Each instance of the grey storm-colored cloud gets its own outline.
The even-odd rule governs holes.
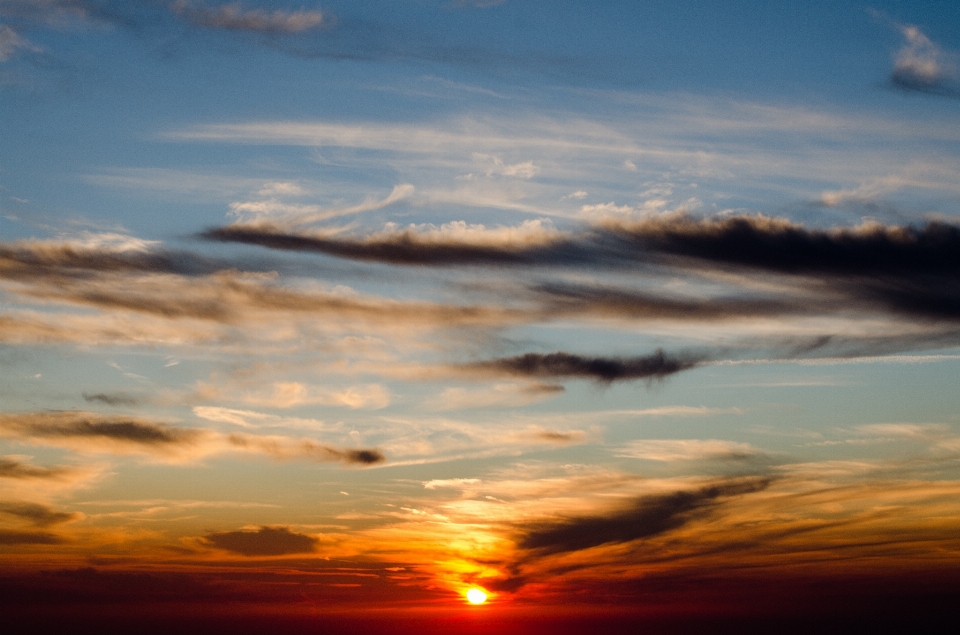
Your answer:
[[[201,539],[203,543],[209,546],[246,556],[278,556],[294,554],[312,553],[315,549],[317,542],[316,538],[291,531],[288,527],[271,527],[263,526],[255,530],[245,530],[209,533]]]

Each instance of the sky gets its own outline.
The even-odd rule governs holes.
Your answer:
[[[76,625],[108,617],[132,628],[177,619],[212,632],[286,621],[290,632],[581,632],[585,624],[673,633],[735,623],[737,632],[900,620],[914,628],[949,612],[960,594],[960,4],[950,1],[774,1],[301,0],[0,0],[0,587],[4,611],[27,623]],[[482,606],[466,601],[470,588],[487,594]]]

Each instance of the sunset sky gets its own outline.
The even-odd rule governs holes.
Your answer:
[[[339,632],[537,632],[652,621],[675,633],[682,620],[931,616],[960,598],[960,2],[940,1],[348,0],[0,0],[0,609],[28,620],[107,615],[136,622],[175,614],[213,620],[283,616],[298,628]],[[471,587],[488,594],[483,606],[466,602]]]

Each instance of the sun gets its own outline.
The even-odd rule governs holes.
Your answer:
[[[478,588],[471,588],[466,592],[466,596],[469,603],[477,605],[485,603],[487,599],[487,594],[482,590]]]

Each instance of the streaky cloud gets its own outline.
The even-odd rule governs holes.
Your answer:
[[[604,383],[642,379],[653,381],[663,379],[673,374],[698,366],[705,358],[692,356],[676,357],[668,355],[662,349],[658,349],[648,356],[628,357],[589,357],[563,352],[545,354],[533,353],[482,361],[464,365],[459,368],[495,374],[529,377],[590,379]]]
[[[641,497],[635,500],[631,506],[600,515],[565,518],[550,522],[536,523],[521,527],[517,541],[518,547],[533,552],[538,556],[578,551],[610,543],[625,543],[662,534],[681,527],[709,513],[724,499],[759,492],[767,488],[772,481],[765,477],[744,477],[716,482],[694,490],[685,490]]]
[[[5,514],[13,516],[28,522],[37,527],[45,527],[70,521],[78,518],[79,514],[56,511],[46,506],[34,503],[0,501],[0,514]]]
[[[135,406],[141,404],[141,399],[135,396],[125,393],[120,392],[116,393],[89,393],[83,392],[82,397],[89,403],[100,403],[111,406]]]
[[[407,230],[365,238],[340,237],[314,232],[299,231],[264,222],[264,223],[236,224],[207,229],[200,236],[208,240],[249,244],[282,250],[320,253],[355,260],[403,265],[437,266],[448,265],[533,265],[552,258],[551,254],[560,250],[565,241],[561,238],[551,245],[547,241],[509,244],[473,243],[461,240],[444,240],[425,237],[418,232]],[[574,253],[567,253],[567,259],[572,259]],[[567,244],[568,249],[574,249],[574,244]]]
[[[313,10],[287,11],[277,10],[270,12],[258,9],[245,10],[240,3],[222,4],[210,7],[203,3],[189,0],[177,0],[170,4],[170,10],[176,15],[197,26],[218,29],[255,32],[267,34],[293,34],[316,29],[324,23],[324,15],[321,11]]]
[[[83,277],[106,272],[127,273],[138,272],[189,275],[207,274],[230,268],[226,264],[188,252],[166,250],[156,244],[116,235],[108,235],[83,242],[26,240],[14,242],[0,243],[0,277],[19,280],[27,278]]]
[[[938,220],[915,226],[891,226],[873,222],[850,228],[810,229],[786,219],[757,215],[740,215],[700,218],[683,213],[669,213],[633,221],[609,218],[576,234],[557,232],[523,242],[513,239],[500,242],[470,240],[453,232],[441,237],[409,229],[381,233],[362,238],[337,236],[331,233],[288,228],[268,223],[235,224],[206,230],[200,237],[225,242],[238,242],[296,251],[314,251],[347,258],[397,264],[442,266],[477,264],[559,266],[587,264],[615,266],[641,262],[663,262],[664,256],[680,256],[793,274],[853,275],[960,272],[960,227]]]
[[[202,538],[202,542],[210,546],[249,557],[260,556],[278,556],[294,554],[312,553],[317,543],[317,539],[307,535],[293,532],[287,527],[272,527],[262,526],[256,530],[246,530],[210,533]]]
[[[295,440],[284,438],[233,433],[227,437],[228,444],[237,449],[259,452],[280,460],[295,459],[309,459],[326,462],[339,462],[355,465],[372,465],[385,462],[386,458],[380,450],[374,448],[362,449],[344,449],[318,443],[305,439]]]
[[[14,531],[0,530],[0,545],[52,545],[61,544],[65,542],[62,538],[50,533],[44,532]]]
[[[45,468],[32,465],[7,457],[0,457],[0,478],[19,479],[58,479],[68,474],[69,470],[65,468]]]
[[[948,274],[960,277],[960,227],[940,221],[934,221],[918,226],[890,226],[872,222],[850,228],[809,229],[785,219],[747,215],[707,218],[696,218],[683,213],[632,222],[607,222],[602,227],[613,236],[620,237],[640,252],[681,256],[791,274],[864,275]]]
[[[195,444],[203,435],[203,431],[194,429],[173,427],[165,424],[128,417],[113,417],[80,411],[71,412],[0,414],[0,435],[18,438],[54,441],[61,440],[65,441],[76,440],[152,449],[175,448]]]

